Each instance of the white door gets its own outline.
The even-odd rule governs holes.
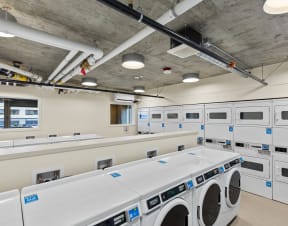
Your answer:
[[[244,174],[259,177],[257,178],[269,179],[270,177],[270,160],[266,159],[244,156],[243,155],[244,161],[245,162],[241,163],[241,172]]]
[[[286,183],[288,184],[288,162],[276,161],[274,161],[274,163],[275,177],[276,181]]]
[[[232,109],[230,108],[209,108],[205,110],[206,116],[206,123],[209,124],[231,124],[232,122]]]
[[[192,123],[203,123],[203,109],[198,108],[200,109],[183,110],[183,122],[187,123],[191,122]]]
[[[249,106],[245,107],[237,107],[235,110],[236,125],[251,125],[266,126],[270,126],[271,122],[270,121],[270,107],[266,106],[256,106],[258,107],[250,106],[252,107]]]
[[[281,105],[283,106],[277,105],[279,106],[275,106],[274,111],[274,125],[279,126],[288,126],[288,106],[285,106]]]

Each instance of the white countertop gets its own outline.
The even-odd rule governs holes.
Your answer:
[[[94,148],[111,146],[124,144],[155,140],[171,138],[189,135],[196,135],[197,133],[189,131],[183,131],[179,132],[171,132],[155,134],[140,135],[119,137],[88,140],[84,140],[67,142],[60,143],[42,144],[30,146],[15,147],[7,148],[0,148],[0,161],[4,160],[36,156],[43,155],[60,153],[65,152],[78,151],[84,149],[90,149]]]

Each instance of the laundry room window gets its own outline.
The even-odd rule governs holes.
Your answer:
[[[186,119],[199,119],[200,118],[200,114],[198,113],[186,113]]]
[[[240,119],[243,120],[263,120],[264,115],[263,112],[241,112],[240,115]]]
[[[24,99],[4,98],[0,98],[0,128],[4,129],[9,128],[37,128],[39,125],[38,104],[38,100]]]
[[[132,105],[125,105],[111,104],[110,107],[110,124],[113,125],[125,125],[132,124],[132,117],[133,113],[132,109]]]
[[[209,113],[209,118],[212,119],[227,119],[227,113],[225,112],[212,112],[214,113]]]

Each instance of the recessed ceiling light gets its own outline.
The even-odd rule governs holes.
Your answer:
[[[97,86],[97,80],[95,78],[89,77],[83,77],[81,83],[83,86]]]
[[[187,73],[189,74],[184,74],[183,77],[183,82],[186,83],[194,83],[199,81],[199,74],[193,73]]]
[[[134,88],[134,92],[137,93],[144,93],[145,91],[144,86],[137,86],[135,87]]]
[[[136,53],[131,53],[123,55],[122,60],[122,65],[124,68],[131,69],[140,69],[144,67],[145,66],[144,61],[144,56]]]
[[[264,3],[263,9],[266,13],[271,14],[281,14],[288,13],[288,1],[286,0],[266,0],[265,5]]]

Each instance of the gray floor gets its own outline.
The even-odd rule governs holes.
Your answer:
[[[239,214],[237,218],[231,225],[232,226],[288,226],[288,205],[278,202],[257,196],[246,192],[242,192],[241,198],[241,205]]]

